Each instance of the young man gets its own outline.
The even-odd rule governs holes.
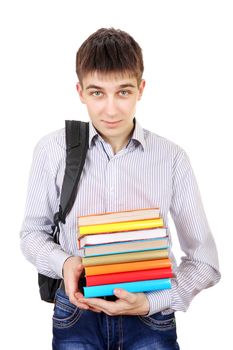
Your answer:
[[[50,234],[54,214],[57,210],[65,166],[65,137],[63,129],[43,138],[38,144],[35,150],[29,185],[25,217],[21,233],[22,250],[25,255],[37,268],[40,273],[55,278],[64,278],[63,288],[57,290],[53,321],[53,350],[90,349],[96,350],[111,349],[161,349],[167,350],[180,349],[176,340],[176,329],[174,311],[186,311],[193,297],[200,291],[213,285],[219,281],[220,277],[216,247],[206,219],[194,174],[186,153],[177,145],[147,130],[143,129],[135,118],[135,108],[143,93],[145,82],[142,78],[143,70],[142,50],[132,37],[123,31],[111,29],[100,29],[89,37],[77,51],[76,68],[78,79],[77,90],[82,103],[86,105],[91,122],[89,128],[89,147],[74,206],[67,218],[65,226],[61,224],[60,245],[55,244]],[[76,216],[144,208],[159,207],[171,240],[168,224],[169,211],[175,223],[181,247],[184,253],[181,263],[178,267],[171,251],[175,278],[172,279],[172,288],[168,290],[143,293],[130,293],[124,290],[115,290],[115,301],[108,298],[94,298],[86,299],[78,289],[78,282],[83,269],[76,242]]]

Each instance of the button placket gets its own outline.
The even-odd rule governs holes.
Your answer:
[[[116,158],[112,158],[109,162],[107,167],[106,180],[106,210],[108,211],[112,211],[115,206],[115,200],[116,200],[115,196],[116,184],[116,172],[115,174],[116,168]]]

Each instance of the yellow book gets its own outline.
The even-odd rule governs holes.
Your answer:
[[[92,234],[107,233],[114,232],[138,230],[154,228],[159,227],[163,227],[163,219],[161,218],[154,218],[156,219],[138,220],[134,221],[118,222],[105,224],[93,225],[84,226],[80,226],[79,229],[80,236],[85,235]]]

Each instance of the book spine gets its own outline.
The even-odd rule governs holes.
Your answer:
[[[92,266],[108,264],[120,263],[136,261],[143,261],[147,260],[156,259],[167,258],[168,256],[168,249],[164,249],[158,250],[153,250],[145,251],[126,253],[110,255],[106,255],[94,257],[86,257],[82,258],[82,263],[84,267],[88,266]]]
[[[109,224],[98,225],[80,226],[79,228],[79,232],[82,237],[82,235],[95,234],[104,233],[117,232],[121,231],[121,232],[133,230],[149,229],[150,228],[163,227],[163,219],[159,218],[155,219],[150,219],[135,221],[118,222]]]
[[[118,283],[129,282],[154,279],[170,278],[173,276],[172,269],[170,268],[165,268],[163,269],[156,269],[146,270],[136,271],[117,273],[90,276],[86,276],[86,286],[92,286],[106,284]]]
[[[98,286],[84,287],[84,297],[97,297],[114,295],[114,292],[113,294],[115,288],[121,288],[126,290],[126,291],[135,293],[140,292],[145,292],[159,290],[170,289],[171,287],[171,283],[170,279],[157,279],[155,280],[147,280],[132,282],[122,283],[110,284],[102,285]]]

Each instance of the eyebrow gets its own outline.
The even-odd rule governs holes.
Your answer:
[[[87,86],[86,89],[86,90],[91,89],[104,90],[104,88],[100,86],[91,84]],[[117,87],[120,88],[128,88],[126,87],[136,88],[136,86],[130,83],[125,83],[127,84],[122,84]]]

